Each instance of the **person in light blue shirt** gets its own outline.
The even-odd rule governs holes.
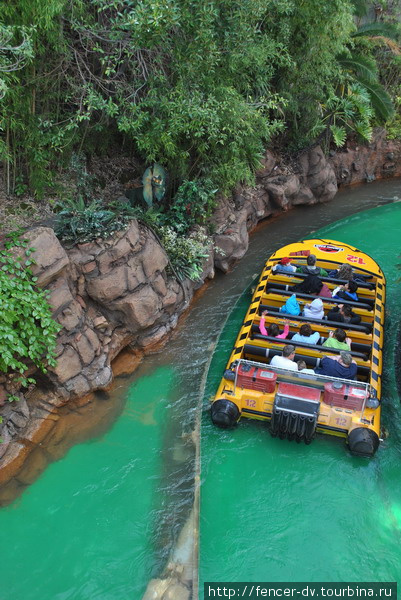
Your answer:
[[[280,259],[280,260],[272,269],[274,273],[281,273],[279,272],[288,273],[293,273],[296,271],[296,267],[290,264],[291,263],[291,259],[287,257],[284,257]]]
[[[293,336],[291,340],[293,342],[301,342],[307,344],[317,344],[320,338],[320,332],[314,332],[309,324],[304,324],[300,327],[300,331]]]

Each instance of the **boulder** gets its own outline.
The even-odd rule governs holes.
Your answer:
[[[147,279],[152,279],[155,273],[163,271],[168,264],[168,258],[166,253],[162,247],[152,237],[148,237],[145,246],[140,254],[143,270]]]
[[[102,276],[87,280],[87,293],[92,299],[103,304],[107,304],[116,299],[125,295],[128,290],[128,282],[127,280],[128,270],[126,265],[121,265],[108,272],[108,273]]]
[[[57,360],[57,366],[48,370],[52,371],[57,378],[59,383],[63,384],[70,379],[76,376],[80,373],[82,369],[82,365],[78,354],[76,350],[70,345],[66,345],[62,353]]]
[[[33,247],[35,250],[32,256],[36,264],[31,265],[31,270],[38,279],[37,283],[42,287],[46,286],[52,281],[60,275],[70,262],[66,252],[60,243],[52,229],[44,227],[39,227],[27,232],[23,237],[29,241],[29,247]]]
[[[84,313],[81,305],[73,299],[73,302],[58,315],[58,322],[63,326],[66,331],[74,331],[82,324],[83,318]]]
[[[279,184],[275,182],[270,182],[267,180],[264,186],[265,190],[269,193],[269,199],[273,204],[274,206],[283,210],[287,210],[289,206],[289,202],[285,194],[284,186]]]
[[[126,295],[123,299],[113,302],[111,308],[122,312],[125,317],[125,325],[129,331],[137,331],[151,326],[156,320],[159,314],[159,310],[161,305],[159,298],[150,285],[146,285],[138,290]]]
[[[87,365],[91,363],[95,356],[95,352],[96,348],[93,347],[90,341],[87,336],[84,334],[80,336],[79,340],[75,341],[74,344],[75,347],[78,352],[83,365]]]
[[[272,174],[274,168],[277,162],[277,161],[273,154],[268,150],[266,150],[265,155],[261,161],[261,167],[256,173],[256,178],[263,178],[267,177]]]
[[[82,375],[78,375],[78,376],[68,380],[65,384],[66,389],[71,395],[78,396],[82,396],[88,393],[92,389],[87,379]]]

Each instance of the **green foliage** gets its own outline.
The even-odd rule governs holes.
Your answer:
[[[396,39],[399,35],[399,30],[395,24],[386,22],[371,22],[360,26],[352,35],[355,37],[365,36],[374,37],[382,37],[392,39]]]
[[[378,71],[376,62],[372,57],[354,52],[352,53],[344,53],[338,56],[337,59],[344,71],[351,71],[358,78],[362,78],[366,81],[377,81]]]
[[[351,0],[351,3],[353,7],[354,13],[357,17],[363,17],[367,15],[368,9],[368,2],[365,0]]]
[[[2,72],[0,124],[0,159],[6,164],[4,170],[7,193],[30,191],[39,197],[44,195],[60,168],[64,168],[71,154],[107,152],[114,146],[129,151],[144,164],[163,163],[169,174],[173,191],[181,182],[209,178],[222,193],[227,193],[240,181],[252,184],[264,147],[283,131],[291,147],[299,147],[311,141],[310,134],[321,126],[320,108],[332,96],[341,96],[338,85],[347,85],[351,77],[362,78],[380,120],[389,116],[389,102],[379,90],[371,51],[362,47],[360,33],[385,39],[394,33],[394,27],[355,29],[353,4],[363,13],[362,0],[243,0],[144,0],[137,2],[130,0],[48,0],[23,0],[0,3],[0,39],[6,39],[3,54],[0,42],[0,65],[16,60],[18,69]],[[143,188],[148,206],[163,195],[164,189],[147,181]],[[351,57],[350,52],[357,47],[359,52]],[[335,59],[343,55],[343,65]],[[84,192],[80,192],[85,200],[91,200]]]
[[[387,136],[390,139],[401,139],[401,88],[400,91],[400,96],[395,97],[394,101],[396,110],[392,119],[386,124]]]
[[[176,231],[180,233],[185,233],[191,228],[196,225],[204,225],[206,221],[211,215],[216,205],[216,199],[215,197],[217,190],[210,179],[204,179],[195,181],[184,181],[179,188],[174,198],[169,211],[169,221]]]
[[[200,230],[194,231],[187,237],[180,236],[171,226],[161,226],[158,231],[162,243],[168,255],[175,272],[180,280],[188,278],[194,281],[198,280],[202,273],[204,260],[208,255],[207,250],[211,243],[211,239]]]
[[[329,98],[325,105],[322,105],[323,118],[317,123],[310,135],[314,137],[326,131],[328,135],[327,141],[330,142],[330,137],[337,147],[343,146],[346,140],[347,134],[352,131],[364,140],[369,141],[372,135],[372,131],[371,122],[373,114],[373,110],[371,106],[370,98],[364,87],[355,83],[345,87],[342,96],[333,95]]]
[[[364,51],[364,55],[354,49],[348,50],[348,54],[344,53],[338,56],[338,60],[344,71],[348,73],[348,80],[351,77],[361,85],[367,92],[370,98],[370,102],[378,122],[384,123],[394,115],[394,106],[391,98],[389,94],[380,82],[377,62],[372,53],[374,46],[370,49],[368,44],[358,46]],[[388,45],[389,47],[398,48],[394,42],[397,38],[399,34],[399,30],[394,24],[385,22],[376,22],[372,23],[367,23],[359,27],[351,36],[358,40],[370,40],[378,39]]]
[[[374,111],[379,122],[385,123],[388,120],[394,116],[395,111],[393,102],[390,96],[379,82],[366,81],[360,78],[359,81],[369,94],[371,104]]]
[[[277,91],[288,98],[287,118],[289,122],[290,132],[289,140],[291,147],[299,148],[312,141],[311,132],[315,130],[321,118],[319,107],[335,94],[337,85],[341,78],[341,69],[335,57],[344,51],[351,34],[355,27],[352,12],[352,8],[347,0],[335,0],[328,2],[321,2],[313,0],[292,3],[290,15],[286,20],[281,19],[281,28],[285,22],[287,27],[283,32],[282,40],[288,49],[291,59],[291,64],[278,70]]]
[[[0,326],[0,371],[4,373],[11,371],[19,371],[22,375],[31,363],[46,373],[46,365],[55,366],[54,351],[56,344],[56,335],[60,327],[52,318],[51,309],[47,301],[47,293],[37,288],[35,284],[36,280],[30,268],[34,261],[31,256],[35,249],[29,248],[25,240],[19,240],[17,235],[10,235],[4,249],[0,251],[0,294],[2,301],[2,316]],[[34,382],[32,378],[22,378],[21,383],[25,385]]]
[[[19,27],[12,25],[6,26],[0,22],[0,73],[11,73],[20,69],[33,57],[33,52],[31,36],[32,28],[24,27]],[[8,89],[6,79],[0,78],[0,100],[7,93]]]
[[[112,236],[115,232],[125,228],[131,219],[135,218],[135,213],[128,204],[125,206],[119,203],[115,203],[106,208],[102,204],[100,200],[96,199],[86,203],[81,195],[74,199],[71,198],[64,201],[63,205],[56,207],[61,209],[57,216],[55,226],[55,233],[60,239],[74,244],[88,242],[100,238],[105,239]]]

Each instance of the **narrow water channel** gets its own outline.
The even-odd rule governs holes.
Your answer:
[[[383,407],[382,423],[388,435],[373,460],[351,456],[341,438],[319,435],[310,447],[270,437],[265,424],[245,419],[234,431],[226,432],[215,429],[206,414],[202,429],[202,460],[200,573],[201,593],[205,582],[221,581],[230,582],[401,582],[399,551],[401,536],[401,480],[399,473],[401,445],[400,401],[395,378],[395,347],[401,319],[399,271],[399,243],[401,227],[401,204],[397,203],[360,213],[318,230],[317,237],[325,239],[332,239],[355,245],[372,256],[383,268],[388,284],[386,311],[387,323],[384,356]],[[237,330],[251,298],[240,299],[220,341],[211,365],[205,397],[216,390]]]
[[[119,378],[109,395],[100,394],[90,411],[79,410],[76,419],[88,419],[87,426],[78,428],[77,421],[71,421],[70,431],[55,439],[47,457],[53,461],[33,485],[27,487],[20,497],[0,512],[0,527],[3,551],[0,563],[0,600],[140,600],[150,578],[159,575],[167,561],[181,527],[188,515],[193,501],[193,470],[194,446],[189,435],[194,423],[200,388],[210,355],[227,317],[245,288],[259,272],[267,256],[279,246],[304,237],[336,220],[401,198],[401,181],[377,183],[340,193],[331,204],[300,208],[268,222],[252,235],[248,253],[231,274],[217,276],[199,296],[164,349],[144,361],[133,375]],[[288,581],[300,573],[295,556],[303,556],[304,537],[299,535],[294,546],[287,523],[299,519],[298,530],[313,531],[326,547],[339,519],[350,525],[342,530],[341,541],[350,543],[359,528],[368,529],[373,521],[380,519],[382,539],[381,552],[389,551],[389,563],[395,563],[394,538],[400,535],[399,520],[401,513],[389,495],[387,478],[398,474],[398,461],[383,448],[380,452],[381,460],[389,465],[384,478],[378,475],[377,463],[352,463],[341,444],[314,442],[307,456],[294,445],[276,447],[278,440],[269,441],[271,451],[266,456],[255,446],[266,443],[257,429],[252,430],[251,445],[259,462],[247,471],[247,478],[274,480],[274,490],[254,485],[253,508],[271,503],[273,490],[275,506],[286,506],[277,519],[277,509],[268,516],[274,534],[261,554],[259,547],[251,550],[246,543],[255,532],[242,526],[248,517],[249,506],[242,504],[240,514],[229,514],[232,498],[243,491],[244,468],[231,463],[250,443],[249,430],[238,428],[239,438],[222,438],[211,432],[212,444],[223,445],[218,476],[220,496],[216,496],[216,482],[213,478],[214,452],[206,452],[201,527],[201,580],[223,579],[219,565],[232,563],[224,558],[234,552],[233,569],[223,573],[229,579],[268,580],[270,564],[280,565],[275,575],[287,573]],[[348,487],[352,487],[352,472],[366,471],[366,486],[349,494],[322,494],[321,501],[328,508],[323,516],[316,508],[316,498],[324,487],[323,478],[303,481],[304,474],[313,471],[332,472],[340,482],[346,464]],[[372,553],[364,535],[359,568],[372,564]],[[310,558],[317,573],[322,563],[317,550]],[[358,240],[347,240],[362,248],[364,232],[355,228]],[[215,522],[221,539],[216,546],[210,529]],[[254,566],[246,572],[239,577],[238,564]],[[390,412],[390,420],[398,415],[394,398]],[[30,478],[27,473],[16,485],[24,486]],[[287,468],[274,458],[275,451],[279,453]],[[368,518],[359,516],[366,513],[366,501],[371,509]],[[78,443],[65,454],[71,439]],[[334,569],[331,577],[341,579],[339,570]],[[292,501],[286,505],[279,500],[292,496]],[[374,579],[381,579],[380,566]],[[387,444],[396,444],[394,436]],[[373,510],[379,501],[380,511]],[[96,409],[102,417],[96,420]]]

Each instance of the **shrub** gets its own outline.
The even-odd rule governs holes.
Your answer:
[[[187,232],[190,228],[198,224],[203,225],[210,216],[216,205],[215,195],[217,190],[209,179],[194,181],[184,181],[179,188],[169,212],[174,229],[178,232],[183,233]]]
[[[90,201],[87,205],[81,195],[76,199],[70,199],[65,202],[67,206],[58,213],[55,226],[55,234],[61,239],[68,242],[77,243],[82,243],[92,241],[98,238],[106,239],[114,234],[115,232],[125,228],[132,219],[139,215],[139,212],[132,209],[128,203],[115,202],[105,209],[101,201],[97,199]]]
[[[30,267],[34,262],[30,256],[35,249],[28,248],[26,240],[19,240],[15,234],[9,234],[4,250],[0,250],[0,294],[2,301],[2,318],[0,324],[0,371],[4,373],[11,371],[18,371],[22,375],[27,369],[30,362],[46,373],[46,365],[55,366],[54,351],[56,344],[56,335],[60,328],[59,324],[53,320],[50,306],[47,301],[47,292],[39,289],[35,286],[36,279],[33,275]],[[22,248],[24,256],[17,256],[10,250],[14,247]],[[27,380],[21,377],[23,384],[34,382],[31,378]]]
[[[194,281],[199,279],[203,269],[203,261],[208,255],[207,249],[210,245],[211,241],[209,237],[201,230],[194,231],[188,237],[184,237],[178,234],[172,227],[166,226],[161,226],[158,231],[162,243],[169,257],[170,261],[175,273],[180,280],[188,278]]]

